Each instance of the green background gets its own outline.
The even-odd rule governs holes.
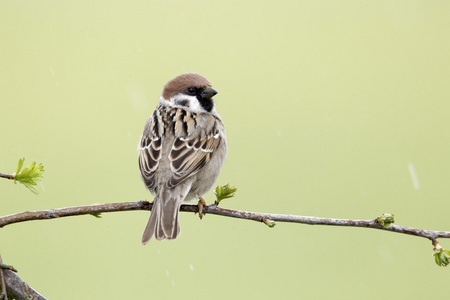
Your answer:
[[[45,175],[38,197],[19,185],[0,179],[1,216],[23,211],[102,203],[153,200],[139,178],[136,147],[145,123],[152,112],[166,81],[183,72],[201,72],[220,93],[215,97],[218,110],[228,130],[229,154],[217,183],[238,186],[237,197],[223,201],[223,207],[243,210],[340,218],[371,219],[385,212],[395,213],[397,225],[449,231],[450,161],[450,22],[448,1],[135,1],[4,1],[0,2],[0,173],[14,173],[19,157],[44,163]],[[259,299],[296,297],[307,299],[379,299],[385,297],[401,299],[447,298],[450,270],[435,265],[430,242],[425,239],[369,229],[328,227],[278,223],[273,229],[256,222],[207,215],[202,221],[190,213],[181,213],[181,235],[176,241],[139,244],[148,216],[146,211],[103,214],[103,219],[86,216],[14,224],[1,229],[0,252],[4,260],[19,269],[19,276],[49,299]],[[414,186],[411,173],[414,168],[419,183]],[[205,198],[210,203],[215,198],[211,192]],[[441,245],[450,249],[450,242],[442,240]]]

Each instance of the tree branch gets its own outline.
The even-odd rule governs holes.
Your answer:
[[[0,255],[0,266],[1,284],[0,288],[1,292],[1,298],[7,300],[9,295],[10,299],[23,300],[27,300],[31,299],[36,300],[47,300],[32,288],[18,276],[15,272],[18,272],[11,266],[5,265],[2,260]]]
[[[270,222],[282,222],[299,223],[313,225],[347,226],[352,227],[362,227],[388,231],[417,236],[429,239],[434,245],[437,238],[450,238],[450,232],[426,230],[416,228],[399,226],[392,224],[387,228],[379,224],[378,219],[368,220],[338,219],[291,215],[249,212],[229,209],[219,207],[215,204],[203,206],[203,213],[250,220],[265,223],[270,226]],[[0,228],[15,223],[34,220],[40,220],[89,214],[98,217],[100,213],[139,210],[151,210],[152,203],[145,201],[103,204],[36,211],[28,211],[0,217]],[[198,205],[193,205],[183,204],[179,211],[198,213]]]
[[[3,268],[0,267],[0,289],[1,293],[0,294],[0,299],[4,300],[8,300],[6,284],[5,277],[4,273]],[[4,264],[3,263],[1,256],[0,257],[0,264]]]
[[[33,299],[34,300],[46,300],[46,298],[41,295],[31,287],[24,281],[14,272],[10,270],[4,270],[4,274],[6,282],[7,290],[8,294],[12,299],[23,300]]]

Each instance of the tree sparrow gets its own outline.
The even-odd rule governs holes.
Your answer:
[[[207,79],[196,73],[185,73],[174,78],[166,83],[156,109],[147,122],[138,148],[139,154],[139,165],[141,177],[146,186],[155,197],[149,220],[143,234],[142,243],[147,244],[154,235],[157,240],[176,239],[180,233],[180,228],[178,219],[179,209],[183,201],[188,201],[202,196],[207,193],[217,179],[223,162],[227,154],[227,145],[225,129],[221,119],[216,111],[214,102],[212,97],[217,94]]]

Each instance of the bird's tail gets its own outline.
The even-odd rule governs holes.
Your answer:
[[[179,194],[177,193],[173,193],[165,187],[163,187],[154,199],[150,217],[147,224],[142,237],[142,244],[147,244],[152,238],[154,236],[156,240],[169,240],[177,238],[180,233],[180,228],[178,219],[179,209],[184,197],[172,197],[172,194]]]

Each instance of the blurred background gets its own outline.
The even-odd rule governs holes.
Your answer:
[[[449,207],[450,179],[450,22],[448,1],[179,1],[2,1],[0,5],[0,173],[14,173],[20,157],[44,163],[45,171],[38,197],[23,187],[0,179],[1,216],[26,211],[102,203],[153,200],[139,177],[136,148],[146,121],[155,108],[164,83],[182,72],[198,72],[208,78],[219,93],[215,98],[218,110],[227,128],[229,155],[216,184],[230,183],[238,188],[237,197],[222,202],[223,207],[252,211],[339,218],[372,219],[385,212],[396,214],[396,224],[434,230],[450,230]],[[297,297],[307,299],[377,299],[384,294],[396,299],[446,297],[450,270],[437,267],[432,256],[432,244],[426,239],[375,230],[279,223],[273,230],[260,223],[208,215],[201,222],[195,214],[181,213],[181,235],[176,241],[139,244],[149,211],[105,213],[102,219],[83,216],[14,224],[1,229],[0,252],[4,261],[18,268],[20,277],[49,299],[257,299]],[[211,192],[205,198],[209,204],[215,198]],[[443,247],[450,248],[450,241],[441,240]]]

